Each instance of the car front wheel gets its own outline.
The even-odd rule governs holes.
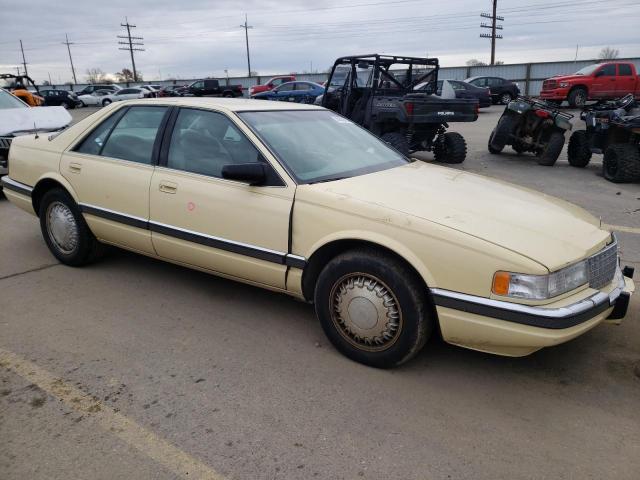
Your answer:
[[[41,228],[44,239],[52,254],[62,263],[72,266],[80,266],[92,262],[103,254],[105,247],[95,237],[86,223],[78,207],[68,193],[60,189],[55,189],[45,193],[40,203],[39,214]]]
[[[504,105],[505,105],[509,104],[512,100],[513,98],[511,94],[509,93],[503,93],[500,98],[500,103]]]
[[[316,285],[314,297],[316,313],[325,333],[336,349],[352,360],[378,368],[390,368],[400,365],[415,356],[425,344],[435,325],[435,310],[430,301],[425,287],[410,268],[390,255],[373,249],[364,248],[343,253],[329,262],[321,272]]]
[[[108,99],[104,99],[102,102],[102,107],[107,106],[112,103],[112,101]]]

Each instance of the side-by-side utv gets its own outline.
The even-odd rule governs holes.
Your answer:
[[[478,119],[478,101],[474,99],[454,99],[436,95],[439,66],[438,59],[372,54],[337,58],[331,71],[321,103],[325,107],[345,116],[373,133],[405,155],[415,151],[433,151],[437,161],[448,163],[462,163],[466,156],[466,143],[461,134],[447,131],[450,122],[472,122]]]

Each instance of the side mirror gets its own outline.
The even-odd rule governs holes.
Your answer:
[[[256,186],[263,185],[267,178],[266,166],[264,163],[252,162],[253,163],[233,164],[227,164],[222,167],[222,178],[247,183],[252,186]]]
[[[599,70],[600,71],[596,72],[596,75],[594,76],[599,77],[604,76],[605,74],[604,70]]]

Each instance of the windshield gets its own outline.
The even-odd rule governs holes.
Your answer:
[[[589,75],[593,73],[596,69],[600,67],[599,63],[594,65],[591,65],[583,68],[575,73],[575,75]]]
[[[26,104],[10,93],[4,90],[0,89],[0,109],[25,108],[29,108]]]
[[[311,183],[338,179],[366,174],[406,164],[409,160],[370,133],[348,120],[332,112],[319,110],[295,111],[277,111],[242,112],[238,114],[267,145],[285,165],[299,183]]]

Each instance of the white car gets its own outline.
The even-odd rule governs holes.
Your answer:
[[[101,101],[100,105],[104,106],[108,105],[114,102],[126,100],[146,98],[151,96],[151,93],[148,89],[137,87],[133,88],[126,88],[119,91],[114,94],[104,96]]]
[[[91,94],[87,94],[79,96],[78,99],[82,102],[82,106],[98,106],[102,105],[102,101],[106,97],[115,93],[108,90],[98,90]]]

